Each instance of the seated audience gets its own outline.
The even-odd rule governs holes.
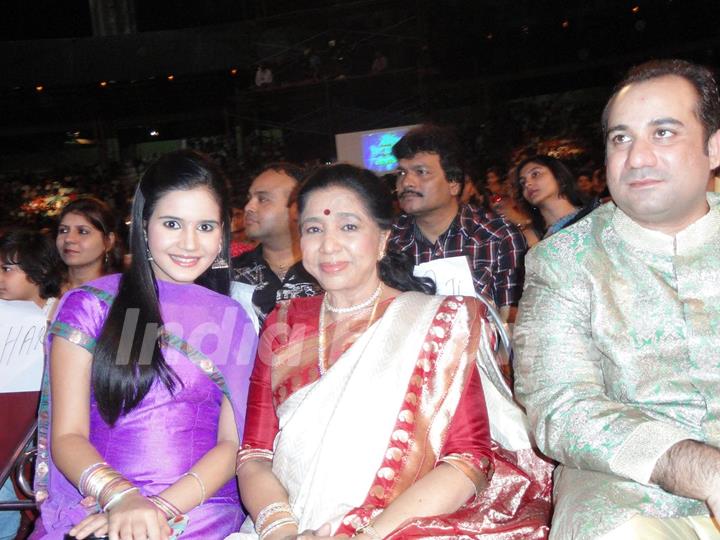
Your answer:
[[[46,313],[49,320],[53,312],[53,307],[59,295],[62,277],[62,262],[52,239],[42,232],[19,229],[11,229],[0,236],[0,300],[18,300],[31,301]]]
[[[230,257],[233,258],[251,250],[255,247],[255,244],[250,242],[247,237],[245,231],[244,204],[233,204],[231,210],[231,234]]]
[[[26,319],[28,311],[26,303],[31,302],[41,310],[45,321],[50,319],[59,294],[62,277],[62,264],[53,240],[49,236],[38,231],[11,228],[0,236],[0,306],[5,320],[16,322],[18,318]],[[0,393],[0,408],[3,412],[3,431],[0,437],[1,454],[0,466],[5,467],[5,456],[9,456],[15,449],[18,437],[32,425],[38,397],[39,378],[33,383],[37,385],[33,389],[25,371],[16,372],[13,364],[5,354],[12,355],[16,362],[27,362],[27,357],[17,355],[16,343],[4,342],[2,349],[3,363],[7,369],[13,370],[22,381],[22,392],[16,387]],[[3,511],[0,515],[0,540],[14,540],[22,518],[19,512]],[[0,489],[0,502],[17,501],[12,480],[8,479]],[[12,329],[3,329],[2,334],[23,341]],[[39,367],[42,362],[42,348],[38,346],[36,359]]]
[[[493,442],[483,390],[485,376],[479,367],[494,363],[490,346],[493,336],[484,305],[474,298],[433,296],[433,282],[412,276],[413,263],[402,254],[384,249],[392,221],[391,197],[372,172],[343,164],[321,168],[308,179],[298,194],[303,262],[326,291],[324,295],[281,302],[268,319],[252,375],[246,428],[237,471],[243,502],[250,515],[240,531],[228,539],[295,538],[297,534],[366,538],[494,538],[507,535],[529,538],[545,538],[549,513],[549,466],[528,454],[523,462]]]
[[[62,540],[67,532],[82,540],[93,533],[126,540],[166,540],[171,533],[170,525],[184,529],[183,539],[218,539],[237,529],[244,518],[234,478],[234,462],[244,422],[250,360],[255,351],[256,337],[244,310],[227,295],[230,282],[227,260],[230,241],[230,216],[227,182],[210,159],[187,149],[164,155],[146,171],[136,191],[132,208],[130,235],[133,263],[123,275],[108,275],[65,294],[49,332],[50,355],[41,403],[35,490],[41,513],[32,539]]]
[[[553,157],[545,155],[537,155],[525,159],[517,165],[515,181],[518,197],[523,199],[529,207],[533,227],[539,236],[545,238],[570,225],[580,220],[597,207],[597,199],[584,206],[582,196],[577,192],[574,178],[569,169],[559,160]]]
[[[605,204],[583,220],[559,232],[528,253],[526,285],[515,331],[517,397],[527,410],[540,450],[561,463],[555,476],[555,503],[551,539],[720,539],[716,519],[720,514],[720,285],[720,195],[705,192],[709,175],[720,163],[720,98],[710,70],[681,60],[651,61],[630,70],[608,102],[601,118],[606,139],[606,176],[614,203]]]
[[[117,220],[111,208],[105,203],[93,197],[83,196],[67,204],[61,211],[56,240],[57,248],[67,270],[62,289],[63,293],[121,268],[122,258],[117,231]]]
[[[575,190],[584,201],[590,201],[595,195],[592,177],[593,171],[587,168],[581,168],[578,172],[575,182]]]
[[[508,190],[504,178],[504,173],[502,168],[498,166],[491,166],[486,170],[485,181],[485,185],[488,191],[493,195],[498,195],[500,196],[507,195]]]
[[[517,228],[502,217],[469,205],[460,205],[458,200],[466,178],[460,143],[449,129],[431,125],[422,125],[407,132],[393,147],[393,154],[398,160],[397,194],[403,213],[394,223],[388,246],[389,250],[406,253],[418,264],[441,258],[456,257],[467,257],[476,292],[486,296],[495,303],[505,320],[513,321],[515,307],[522,291],[523,261],[526,245],[523,236]]]
[[[487,211],[491,210],[491,195],[484,180],[473,173],[473,168],[469,167],[465,180],[459,201],[460,205],[470,204],[480,209]]]
[[[248,286],[246,295],[236,288],[232,294],[239,299],[248,296],[261,324],[279,301],[296,297],[311,296],[320,293],[316,280],[304,269],[299,252],[297,222],[295,205],[291,198],[302,175],[302,169],[290,163],[279,162],[267,165],[256,175],[250,187],[245,208],[245,233],[248,238],[259,243],[255,248],[232,259],[233,280]]]
[[[593,191],[594,195],[603,203],[610,200],[610,194],[608,188],[604,169],[598,168],[593,171],[592,179]]]

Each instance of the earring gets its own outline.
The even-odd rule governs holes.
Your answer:
[[[109,253],[107,252],[105,252],[104,259],[104,266],[108,266],[109,262]]]
[[[222,245],[218,248],[218,253],[216,257],[211,266],[211,269],[216,270],[229,268],[229,264],[222,254]]]
[[[143,234],[145,242],[146,252],[146,260],[149,262],[153,262],[154,260],[151,253],[149,249],[147,234],[147,233],[146,229],[145,231],[144,229]]]
[[[216,270],[229,268],[229,265],[226,259],[219,253],[216,258],[213,262],[211,266],[211,269]]]

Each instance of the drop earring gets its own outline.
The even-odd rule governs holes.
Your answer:
[[[230,267],[226,259],[222,255],[222,248],[221,248],[211,266],[211,269],[215,270],[226,269]]]
[[[143,231],[144,238],[145,242],[146,260],[149,262],[153,262],[154,260],[151,253],[149,249],[148,240],[146,231]]]

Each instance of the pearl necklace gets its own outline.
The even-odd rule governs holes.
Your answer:
[[[369,307],[372,303],[373,309],[368,324],[369,327],[374,317],[377,306],[377,301],[382,290],[382,281],[376,290],[370,298],[364,302],[345,308],[338,308],[333,306],[327,302],[327,297],[324,298],[320,308],[318,328],[318,367],[320,376],[324,376],[327,371],[325,364],[325,354],[326,350],[325,339],[325,310],[337,313],[346,313],[360,310]]]
[[[327,295],[324,296],[323,302],[323,306],[332,313],[346,314],[364,309],[372,305],[380,295],[382,287],[382,281],[371,296],[366,300],[360,303],[352,305],[348,307],[341,308],[332,306],[328,300]]]

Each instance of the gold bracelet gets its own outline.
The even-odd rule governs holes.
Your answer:
[[[183,475],[182,477],[189,476],[193,477],[200,486],[201,494],[201,500],[199,504],[200,505],[204,504],[206,497],[206,489],[204,483],[197,473],[190,471]]]
[[[163,512],[168,520],[172,519],[183,513],[170,502],[159,495],[152,495],[147,498],[156,505],[156,507]]]
[[[280,528],[289,525],[298,526],[298,522],[296,521],[294,517],[288,517],[286,518],[281,518],[272,522],[265,527],[263,531],[259,535],[259,540],[265,540],[265,538]]]

